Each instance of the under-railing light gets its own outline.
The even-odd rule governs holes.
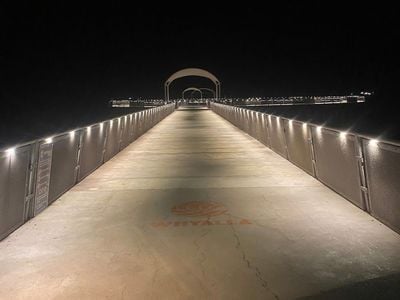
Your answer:
[[[302,124],[303,128],[306,128],[307,127],[307,123],[305,122]]]
[[[379,141],[376,139],[371,139],[369,142],[370,145],[374,146],[378,145]]]
[[[53,142],[53,138],[51,137],[45,139],[45,143],[48,144]]]
[[[14,155],[15,154],[15,150],[17,149],[14,148],[10,148],[6,150],[6,153],[9,155]]]
[[[343,131],[341,133],[340,131],[340,136],[341,138],[345,138],[347,136],[347,132]]]
[[[289,121],[289,125],[292,125],[293,124],[293,120],[291,118]]]
[[[322,126],[318,126],[316,127],[317,131],[317,132],[321,132],[322,128]]]
[[[69,134],[71,138],[74,137],[75,133],[75,131],[73,130],[69,132]]]

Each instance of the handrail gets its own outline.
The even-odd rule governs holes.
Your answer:
[[[290,120],[298,122],[304,124],[304,123],[314,127],[320,127],[321,125],[322,129],[325,129],[335,131],[339,133],[344,131],[341,130],[336,128],[319,124],[312,122],[307,122],[299,120],[289,118],[273,114],[269,114],[265,112],[262,112],[254,110],[244,107],[239,107],[220,103],[216,102],[213,102],[214,104],[223,105],[234,108],[238,108],[252,112],[256,112],[262,114],[269,115],[290,121]],[[370,140],[377,140],[377,142],[381,143],[390,144],[394,146],[399,146],[400,148],[400,141],[388,139],[383,139],[378,136],[376,136],[365,134],[358,133],[350,130],[349,131],[345,131],[347,135],[348,134],[351,135]]]
[[[152,109],[152,108],[147,108],[149,109],[146,109],[131,113],[119,116],[104,120],[99,122],[91,123],[87,125],[79,127],[62,132],[56,133],[47,137],[43,137],[32,140],[25,142],[16,144],[11,147],[4,148],[0,149],[0,153],[9,151],[11,149],[15,149],[33,144],[44,140],[51,137],[51,138],[55,138],[62,135],[72,132],[82,130],[88,127],[99,125],[102,123],[109,122],[107,121],[115,120],[129,116],[134,114],[143,112]],[[159,108],[171,105],[171,103],[155,107],[152,107],[155,108]]]

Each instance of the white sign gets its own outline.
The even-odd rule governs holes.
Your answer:
[[[49,188],[50,180],[51,165],[52,161],[52,154],[53,146],[50,142],[49,144],[44,144],[40,145],[39,152],[39,157],[37,175],[36,181],[35,204],[35,210],[34,214],[36,215],[43,211],[48,205]]]

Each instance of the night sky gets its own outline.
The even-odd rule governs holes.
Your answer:
[[[59,1],[30,1],[24,2],[2,1],[0,13],[2,47],[0,51],[1,77],[0,95],[2,103],[7,103],[4,113],[12,108],[28,110],[33,106],[42,107],[69,105],[85,102],[88,106],[105,105],[108,100],[115,97],[163,98],[163,81],[172,73],[184,67],[198,67],[207,69],[216,75],[222,83],[222,95],[227,97],[347,94],[364,90],[375,92],[380,101],[393,102],[393,88],[397,81],[398,70],[395,60],[394,44],[398,42],[397,11],[388,7],[382,9],[374,6],[368,7],[329,6],[325,3],[304,6],[300,1],[273,7],[266,1],[267,8],[251,6],[234,6],[228,9],[217,8],[213,5],[203,2],[187,3],[184,9],[174,6],[160,6],[154,2],[150,7],[138,7],[133,0],[130,7],[111,1],[106,5],[99,2],[91,5],[75,4]]]

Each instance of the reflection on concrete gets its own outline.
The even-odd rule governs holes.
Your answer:
[[[243,133],[209,110],[178,110],[144,135],[63,196],[39,216],[26,224],[0,243],[0,299],[292,299],[303,297],[314,299],[356,298],[366,292],[358,286],[370,286],[371,295],[375,289],[398,292],[398,276],[389,277],[400,272],[400,236],[261,144]]]

